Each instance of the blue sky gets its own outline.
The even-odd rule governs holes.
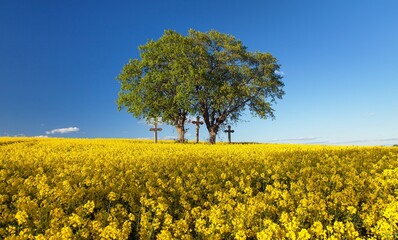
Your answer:
[[[185,1],[104,1],[5,0],[0,2],[0,136],[36,136],[94,138],[100,137],[131,138],[152,138],[146,124],[123,111],[117,112],[116,100],[120,85],[115,79],[128,59],[139,57],[138,46],[146,43],[149,39],[158,39],[166,29],[172,29],[184,34],[191,28],[201,31],[216,30],[233,35],[239,39],[252,51],[270,52],[279,60],[284,77],[286,95],[275,107],[276,120],[262,120],[248,116],[234,126],[233,140],[240,141],[337,144],[352,145],[389,145],[398,143],[398,27],[398,2],[393,0],[309,1],[221,1],[209,0]],[[178,135],[172,127],[162,126],[164,130],[159,135],[160,139]],[[189,127],[187,138],[194,139],[194,125]],[[207,138],[207,132],[203,126],[200,133],[202,141]],[[218,140],[227,141],[226,134],[220,134]]]

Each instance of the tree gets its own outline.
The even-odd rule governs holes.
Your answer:
[[[123,68],[117,79],[121,84],[117,102],[119,111],[124,108],[135,117],[148,120],[152,118],[162,117],[162,121],[175,126],[178,133],[178,141],[184,142],[185,124],[188,114],[192,113],[193,109],[193,92],[192,79],[196,79],[201,73],[201,64],[195,61],[206,58],[200,58],[201,52],[201,48],[196,46],[192,43],[192,39],[185,37],[171,30],[166,30],[164,34],[159,40],[155,41],[151,40],[144,45],[139,47],[140,55],[140,59],[134,59],[129,61]]]
[[[194,79],[196,101],[195,110],[202,115],[210,136],[209,141],[214,144],[216,141],[216,136],[220,128],[224,126],[226,122],[231,123],[238,121],[244,111],[248,107],[251,113],[261,118],[274,118],[274,109],[270,106],[276,102],[277,98],[281,99],[284,94],[283,87],[282,76],[279,72],[280,66],[275,58],[270,53],[249,52],[242,42],[229,35],[220,33],[214,30],[204,33],[194,30],[190,30],[188,38],[192,39],[195,45],[202,47],[201,51],[207,53],[200,55],[204,70],[197,79]]]
[[[269,53],[249,52],[242,42],[230,35],[220,33],[213,30],[206,33],[190,30],[186,37],[168,29],[158,41],[150,41],[145,45],[139,47],[141,59],[130,60],[124,67],[118,79],[122,85],[117,103],[120,110],[124,107],[136,117],[147,119],[161,117],[163,121],[176,127],[179,141],[184,142],[185,122],[189,115],[202,115],[210,136],[210,143],[215,143],[217,133],[226,123],[230,124],[239,120],[243,112],[248,108],[252,114],[262,118],[274,118],[272,104],[284,96],[282,77],[279,73],[280,66],[275,58]]]

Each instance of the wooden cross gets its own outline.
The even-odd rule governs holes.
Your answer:
[[[227,128],[229,129],[227,130],[223,131],[228,133],[228,143],[231,144],[231,133],[234,133],[234,130],[231,130],[231,126],[229,124]]]
[[[192,123],[196,125],[196,143],[200,142],[199,141],[199,129],[201,124],[203,124],[203,121],[200,121],[200,117],[198,115],[196,118],[196,121],[192,121]]]
[[[158,131],[162,131],[162,128],[158,128],[157,126],[157,122],[154,122],[154,128],[151,128],[148,130],[153,131],[154,131],[154,143],[157,143],[157,133]]]

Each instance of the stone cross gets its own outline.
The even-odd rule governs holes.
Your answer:
[[[228,133],[228,143],[231,144],[231,133],[234,133],[234,130],[231,130],[231,126],[229,124],[227,128],[229,129],[227,130],[223,131]]]
[[[148,130],[153,131],[154,131],[154,143],[157,143],[157,133],[158,131],[162,131],[162,128],[158,128],[157,126],[157,122],[154,122],[154,128],[151,128]]]
[[[192,123],[196,125],[196,143],[200,142],[199,141],[199,129],[201,124],[203,124],[203,121],[200,121],[200,117],[198,115],[196,118],[196,121],[192,121]]]

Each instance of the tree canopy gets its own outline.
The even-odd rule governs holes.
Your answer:
[[[124,107],[135,117],[142,118],[147,120],[155,118],[161,117],[163,121],[171,124],[175,126],[179,134],[179,141],[184,141],[185,125],[188,114],[194,114],[192,106],[193,97],[192,90],[192,79],[196,79],[200,72],[200,66],[192,62],[197,59],[196,55],[200,54],[200,48],[195,47],[190,38],[188,38],[168,29],[158,41],[150,41],[145,45],[139,47],[140,55],[141,60],[135,59],[131,60],[125,65],[117,79],[121,82],[121,87],[117,101],[119,110]]]
[[[195,94],[197,99],[197,110],[203,117],[210,135],[210,142],[215,144],[216,135],[220,128],[227,122],[232,123],[238,121],[246,108],[248,107],[251,113],[261,118],[274,118],[274,109],[270,106],[276,102],[277,98],[281,99],[284,94],[283,87],[282,77],[279,73],[280,66],[275,58],[269,53],[249,52],[245,46],[241,42],[231,35],[223,34],[213,30],[206,33],[190,30],[189,34],[189,38],[193,39],[195,44],[201,46],[207,54],[205,56],[205,61],[207,66],[207,70],[201,77],[196,84]]]
[[[274,118],[273,104],[284,95],[282,77],[279,73],[280,66],[275,58],[269,53],[249,52],[242,42],[230,35],[221,33],[213,30],[206,33],[190,30],[188,36],[184,36],[168,29],[158,41],[150,41],[145,45],[139,47],[141,59],[133,59],[126,64],[117,78],[121,84],[118,101],[119,110],[125,107],[133,116],[146,119],[160,117],[165,121],[176,127],[179,141],[184,141],[185,128],[184,123],[190,115],[202,115],[210,136],[209,141],[215,144],[218,131],[227,123],[232,123],[238,121],[245,110],[249,109],[252,114],[261,118]]]

